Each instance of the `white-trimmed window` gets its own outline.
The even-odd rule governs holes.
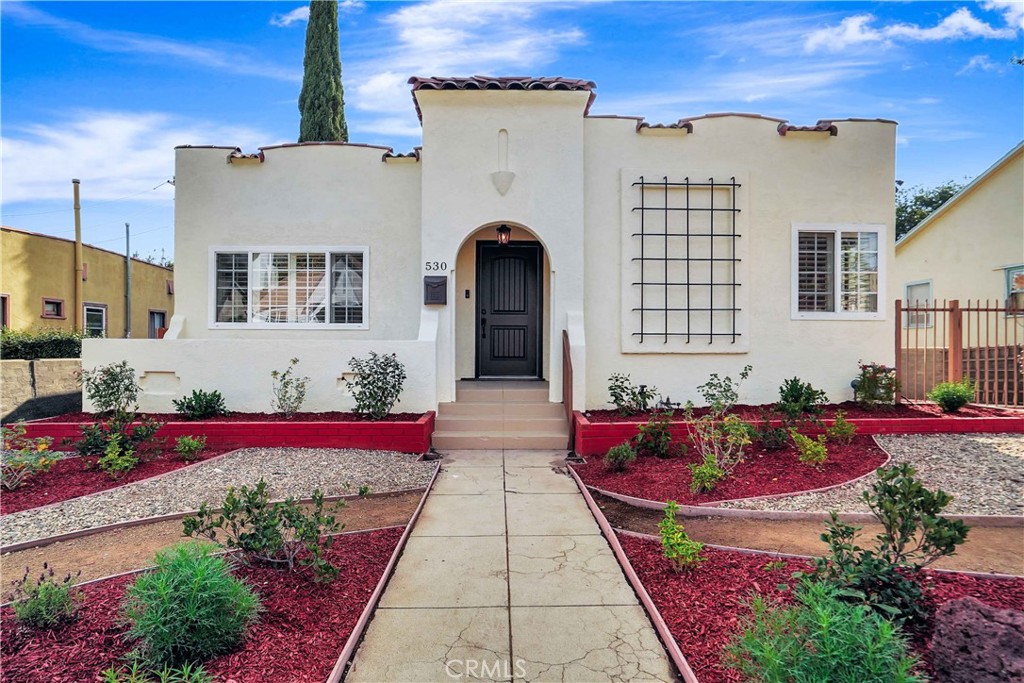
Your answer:
[[[215,248],[211,250],[212,307],[211,327],[300,328],[338,327],[356,329],[368,329],[368,298],[367,285],[368,249],[364,247],[305,247],[301,248],[254,247],[250,248]]]
[[[1008,314],[1017,315],[1024,315],[1024,265],[1017,265],[1005,268],[1006,278],[1006,305]]]
[[[881,225],[840,225],[798,224],[793,226],[792,263],[792,318],[797,319],[884,319],[884,264],[885,227]]]
[[[933,324],[932,310],[920,310],[924,309],[931,309],[933,305],[933,293],[931,280],[910,282],[905,285],[904,294],[904,306],[905,310],[903,324],[904,328],[931,328]]]
[[[84,332],[86,337],[107,337],[107,306],[104,304],[93,304],[87,303],[83,305],[84,319]]]

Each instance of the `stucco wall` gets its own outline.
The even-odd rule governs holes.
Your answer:
[[[1003,303],[1006,294],[1004,266],[1024,264],[1024,147],[1021,147],[987,177],[931,219],[921,230],[909,235],[896,246],[895,263],[890,299],[905,298],[905,286],[911,282],[931,280],[934,299],[959,299],[964,306],[968,299]]]
[[[12,329],[73,329],[75,320],[74,283],[74,242],[15,230],[3,229],[0,233],[0,293],[9,295]],[[125,308],[124,293],[124,256],[93,247],[83,245],[83,260],[86,265],[86,279],[83,283],[83,302],[107,306],[107,337],[123,337]],[[148,338],[149,310],[165,310],[169,321],[174,309],[174,295],[168,295],[166,282],[173,279],[173,271],[133,258],[132,268],[132,338]],[[42,301],[44,297],[64,300],[64,319],[42,318]]]
[[[81,396],[76,372],[82,368],[79,359],[44,359],[31,361],[17,360],[0,360],[0,417],[5,423],[10,421],[39,419],[81,409]]]
[[[746,363],[755,368],[740,400],[752,402],[774,402],[782,380],[795,375],[826,391],[833,400],[845,400],[859,359],[892,363],[891,303],[886,302],[884,320],[792,320],[792,225],[810,223],[886,226],[881,245],[891,263],[892,245],[895,124],[869,121],[838,121],[838,134],[816,133],[778,135],[777,120],[738,116],[695,119],[692,135],[679,131],[637,134],[634,119],[588,118],[586,124],[586,268],[587,406],[592,409],[608,405],[607,378],[613,372],[629,372],[634,382],[653,385],[676,401],[700,400],[695,389],[713,372],[735,376]],[[695,339],[690,348],[652,343],[650,353],[623,353],[628,333],[622,310],[632,305],[632,283],[623,275],[624,245],[634,228],[628,221],[631,198],[624,196],[629,186],[623,174],[677,178],[728,180],[733,175],[743,186],[738,192],[739,221],[740,295],[745,340],[734,345]],[[659,353],[659,346],[679,353]]]

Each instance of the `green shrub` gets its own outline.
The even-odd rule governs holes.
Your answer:
[[[790,444],[790,436],[788,431],[783,427],[773,427],[768,416],[763,410],[760,415],[760,420],[759,425],[748,424],[748,432],[750,439],[758,441],[765,450],[772,451],[782,450]]]
[[[711,413],[719,418],[732,409],[738,399],[740,386],[749,376],[752,370],[752,366],[746,365],[739,374],[739,380],[734,382],[729,375],[721,379],[717,373],[711,373],[707,382],[697,387],[698,391],[704,399],[705,403],[711,408]]]
[[[207,438],[204,434],[196,437],[184,435],[176,439],[174,450],[182,460],[187,461],[197,460],[200,456],[205,448],[207,443]]]
[[[829,556],[815,560],[814,577],[838,585],[842,598],[868,605],[887,616],[901,622],[921,622],[926,616],[920,587],[908,577],[943,557],[955,554],[956,547],[966,540],[968,528],[961,520],[950,520],[939,515],[953,498],[941,490],[930,491],[914,478],[915,470],[908,463],[877,471],[878,479],[862,497],[884,531],[876,537],[876,547],[872,550],[860,547],[856,541],[860,528],[843,523],[833,511],[822,538],[829,546]]]
[[[123,612],[130,625],[129,635],[138,640],[135,655],[150,666],[178,666],[185,663],[202,662],[233,649],[241,642],[249,625],[256,620],[260,607],[259,599],[250,587],[231,575],[227,561],[222,557],[211,555],[211,548],[192,543],[182,543],[156,554],[156,569],[141,575],[126,589]]]
[[[812,439],[800,433],[794,429],[790,433],[799,453],[799,459],[801,463],[817,466],[827,461],[827,448],[825,444],[826,438],[824,435],[819,435],[816,439]]]
[[[609,384],[608,388],[611,399],[620,415],[627,416],[647,411],[657,396],[657,390],[654,386],[632,384],[630,375],[622,373],[614,373],[609,378]]]
[[[111,667],[101,673],[103,683],[214,683],[215,679],[201,665],[195,666],[189,663],[183,664],[179,667],[167,667],[154,671],[150,671],[141,666],[138,662],[134,662],[128,669],[116,669]]]
[[[639,425],[637,436],[632,439],[638,456],[653,456],[664,459],[672,457],[683,449],[679,446],[674,446],[672,442],[670,412],[662,412],[658,411],[651,416],[646,424]]]
[[[612,447],[606,454],[604,458],[604,462],[607,469],[617,472],[621,472],[626,470],[628,465],[636,459],[636,453],[630,443],[626,442]]]
[[[767,683],[814,682],[845,683],[912,683],[924,681],[913,672],[916,663],[899,628],[862,606],[848,604],[840,599],[836,588],[823,583],[805,582],[795,589],[796,604],[788,607],[772,605],[758,595],[751,600],[752,614],[745,624],[742,632],[726,647],[724,660],[727,665],[737,669],[745,680]]]
[[[95,411],[101,413],[120,413],[133,412],[137,407],[138,394],[141,389],[138,383],[135,370],[125,360],[89,370],[81,370],[80,380]]]
[[[825,392],[814,388],[810,383],[804,383],[797,376],[784,381],[779,390],[779,401],[776,406],[779,411],[793,420],[804,415],[818,415],[821,411],[820,405],[826,403],[828,399]]]
[[[3,328],[0,332],[0,357],[9,360],[28,360],[58,358],[81,358],[81,341],[84,335],[80,332],[54,329],[42,329],[31,331],[19,331]]]
[[[855,400],[863,407],[870,409],[881,406],[886,406],[894,404],[899,390],[899,383],[895,368],[875,363],[860,363],[859,368],[859,375],[853,382]]]
[[[57,580],[53,569],[44,562],[43,571],[37,579],[32,579],[30,570],[26,567],[22,580],[14,582],[14,590],[11,596],[12,608],[16,619],[19,624],[36,629],[48,629],[70,620],[76,616],[79,599],[79,592],[73,585],[80,571],[74,577],[69,573],[61,580]]]
[[[97,460],[97,467],[115,479],[119,478],[136,467],[140,461],[131,445],[123,443],[124,437],[118,433],[114,433],[108,441],[104,455]]]
[[[203,390],[197,389],[192,391],[191,395],[172,401],[176,411],[188,420],[201,420],[219,416],[229,415],[223,397],[219,391],[207,392]]]
[[[352,393],[355,400],[355,412],[367,415],[377,421],[387,416],[400,398],[406,376],[404,365],[399,361],[394,353],[381,355],[371,351],[369,357],[364,359],[352,357],[347,365],[355,375],[353,380],[346,380],[346,386]]]
[[[206,538],[227,549],[239,549],[245,559],[294,570],[297,565],[310,567],[317,581],[331,581],[339,571],[324,556],[333,543],[332,534],[340,532],[344,527],[334,516],[324,514],[324,495],[318,490],[312,493],[313,511],[306,514],[291,496],[282,502],[270,502],[266,483],[262,478],[254,488],[229,488],[219,513],[210,510],[204,502],[195,515],[183,518],[183,535]],[[332,512],[340,508],[340,504],[333,507]],[[223,532],[223,541],[217,534]]]
[[[664,517],[659,523],[659,529],[664,556],[671,562],[677,571],[694,568],[700,565],[703,561],[701,554],[704,544],[689,538],[684,528],[677,520],[678,505],[676,501],[668,501],[664,511]]]
[[[50,469],[57,459],[49,449],[52,442],[52,437],[25,438],[26,430],[23,419],[12,425],[3,425],[0,429],[0,451],[0,487],[9,491],[19,488],[33,477]]]
[[[856,425],[846,420],[846,412],[842,410],[837,410],[833,424],[827,428],[826,433],[827,439],[846,445],[851,443],[858,430]]]
[[[308,384],[310,380],[309,376],[303,377],[293,377],[292,373],[299,362],[299,358],[291,358],[287,369],[283,372],[275,370],[270,373],[274,383],[272,406],[275,411],[284,415],[289,418],[298,412],[304,402]]]
[[[158,439],[154,436],[164,424],[145,416],[136,424],[136,414],[121,412],[115,414],[106,420],[81,426],[82,437],[75,445],[75,449],[82,455],[105,455],[111,439],[115,435],[119,437],[120,443],[131,449],[141,458],[159,449],[164,443],[164,439]]]
[[[744,449],[751,444],[751,427],[735,415],[727,415],[723,417],[717,417],[713,414],[708,414],[698,418],[693,418],[692,405],[687,404],[686,413],[690,428],[690,440],[702,461],[701,465],[690,464],[691,469],[697,468],[707,468],[705,473],[710,475],[714,469],[722,474],[715,481],[731,474],[737,465],[743,461]]]
[[[928,399],[938,404],[943,411],[947,413],[957,412],[961,408],[975,399],[975,386],[968,378],[960,382],[945,382],[937,384],[927,395]]]
[[[691,471],[691,482],[690,487],[691,491],[697,493],[713,491],[718,482],[727,475],[719,466],[713,455],[706,454],[702,463],[690,463],[688,466]]]

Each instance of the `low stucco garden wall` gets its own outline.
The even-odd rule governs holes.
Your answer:
[[[0,360],[0,417],[6,423],[22,419],[31,420],[81,410],[82,398],[76,374],[81,368],[80,359],[44,359],[40,360]]]

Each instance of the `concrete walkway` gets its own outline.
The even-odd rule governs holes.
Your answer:
[[[573,481],[560,471],[565,451],[450,451],[346,678],[348,682],[523,681],[671,681],[675,679],[663,647]]]

